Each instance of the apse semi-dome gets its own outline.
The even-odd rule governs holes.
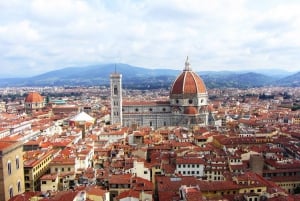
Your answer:
[[[38,93],[36,92],[30,92],[25,99],[25,103],[39,103],[44,101],[43,97]]]
[[[207,93],[206,87],[203,81],[201,78],[199,78],[201,77],[191,70],[189,62],[187,57],[187,59],[185,63],[185,67],[183,71],[176,79],[173,84],[171,88],[170,94],[173,95],[177,95],[181,94],[185,95],[192,94]]]
[[[194,115],[198,114],[198,112],[196,108],[192,106],[189,106],[184,109],[184,114],[190,115]]]

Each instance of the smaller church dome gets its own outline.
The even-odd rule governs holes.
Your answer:
[[[189,106],[185,108],[184,113],[184,114],[193,115],[198,114],[198,112],[196,108],[192,106]]]
[[[44,101],[43,97],[38,93],[36,92],[30,92],[25,99],[25,103],[39,103]]]

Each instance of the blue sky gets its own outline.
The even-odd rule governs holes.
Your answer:
[[[83,66],[102,63],[127,63],[133,65],[150,68],[162,68],[183,69],[186,56],[189,56],[191,65],[194,71],[215,70],[240,70],[277,68],[292,71],[299,71],[300,45],[300,1],[294,0],[186,0],[55,0],[48,1],[41,0],[0,0],[0,57],[1,77],[10,76],[30,76],[70,66]]]

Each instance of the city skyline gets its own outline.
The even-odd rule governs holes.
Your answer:
[[[186,56],[189,56],[192,68],[196,71],[215,70],[283,69],[289,71],[297,71],[299,67],[296,59],[300,52],[300,40],[298,36],[300,32],[300,2],[291,0],[287,1],[251,1],[247,0],[235,1],[231,0],[221,1],[173,1],[169,0],[159,1],[81,1],[63,0],[48,1],[34,0],[26,2],[18,0],[0,2],[0,53],[1,77],[10,77],[34,75],[71,66],[85,66],[103,63],[126,63],[147,68],[168,68],[182,70]]]

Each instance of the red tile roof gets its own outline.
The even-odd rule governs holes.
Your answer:
[[[98,186],[88,186],[90,187],[86,188],[86,193],[90,195],[103,196],[107,191]]]
[[[109,183],[112,184],[129,184],[131,183],[131,179],[132,175],[130,174],[125,174],[123,175],[111,175],[111,177],[109,179]]]
[[[13,145],[14,143],[15,142],[1,141],[0,142],[0,151],[4,150],[9,147]]]
[[[138,191],[130,190],[126,190],[128,191],[124,191],[119,194],[116,198],[118,200],[120,200],[126,198],[135,198],[139,199],[139,196],[140,192]]]

